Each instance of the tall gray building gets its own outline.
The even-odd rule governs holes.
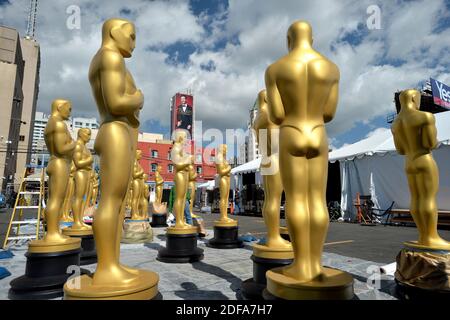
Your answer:
[[[20,176],[30,160],[31,154],[34,119],[39,82],[40,53],[39,46],[33,39],[20,39],[19,33],[15,29],[4,26],[0,26],[0,110],[1,114],[0,121],[0,173],[2,192],[8,187],[15,186],[19,183]]]

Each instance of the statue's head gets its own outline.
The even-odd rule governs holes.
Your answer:
[[[157,165],[156,171],[159,173],[160,173],[162,169],[161,165]]]
[[[82,140],[85,143],[89,142],[91,138],[91,130],[88,128],[82,128],[78,130],[78,138]]]
[[[267,95],[266,90],[263,90],[259,92],[258,97],[258,109],[261,110],[266,108],[267,106]]]
[[[119,51],[124,58],[130,58],[135,48],[136,37],[136,33],[134,24],[128,20],[119,18],[112,18],[104,22],[102,30],[102,34],[103,44],[110,43],[112,42]]]
[[[225,157],[226,157],[227,149],[227,145],[225,144],[221,144],[218,149],[218,152],[219,154],[224,156]]]
[[[414,89],[409,89],[401,92],[399,98],[402,109],[404,107],[414,106],[416,110],[417,109],[420,109],[421,95],[419,91]]]
[[[185,130],[181,129],[177,129],[174,133],[174,142],[179,143],[183,143],[187,138],[187,132]]]
[[[287,34],[287,42],[288,50],[291,51],[296,48],[303,46],[312,46],[313,40],[312,32],[312,28],[310,24],[304,21],[295,21],[289,28]]]
[[[52,102],[51,109],[52,115],[56,114],[61,116],[64,120],[68,120],[71,114],[72,107],[70,101],[62,99],[56,99]]]
[[[136,152],[135,156],[136,154],[136,159],[139,160],[140,160],[142,156],[142,152],[139,148],[138,150],[137,148]]]

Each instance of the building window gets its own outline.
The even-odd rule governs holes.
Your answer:
[[[169,173],[173,173],[174,166],[172,165],[174,164],[169,164],[168,167],[168,171]]]
[[[169,150],[168,155],[168,160],[172,160],[171,157],[171,150]]]
[[[158,156],[158,151],[156,150],[152,150],[151,153],[152,158],[157,158]]]
[[[197,166],[197,174],[200,174],[201,176],[202,172],[202,167],[201,166]]]
[[[19,141],[23,141],[21,142],[25,141],[25,136],[24,135],[20,135],[19,137]]]
[[[81,122],[75,122],[75,125],[77,126],[81,126],[84,124]]]
[[[157,170],[157,168],[158,164],[154,163],[152,163],[151,166],[151,172],[156,172]]]

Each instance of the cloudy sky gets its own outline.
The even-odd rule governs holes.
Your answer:
[[[271,63],[286,53],[285,41],[287,28],[295,20],[307,20],[313,27],[315,48],[337,64],[341,72],[340,98],[336,118],[327,128],[334,148],[354,142],[387,125],[386,116],[394,111],[393,95],[396,90],[421,86],[430,76],[450,85],[450,2],[442,0],[411,1],[343,0],[306,1],[300,0],[224,0],[156,1],[142,0],[116,1],[61,0],[39,0],[36,38],[40,42],[42,58],[40,92],[38,107],[40,111],[48,112],[51,100],[60,96],[72,100],[76,116],[98,116],[87,78],[90,60],[100,46],[101,22],[110,17],[124,17],[135,22],[137,29],[137,47],[132,59],[126,61],[145,97],[142,131],[167,133],[169,126],[169,102],[174,93],[190,88],[194,94],[197,120],[203,120],[203,128],[244,128],[249,117],[248,112],[255,100],[257,94],[264,86],[264,70]],[[25,34],[29,0],[0,0],[0,24],[17,28],[21,34]],[[67,28],[67,21],[71,22],[73,4],[81,9],[80,29]],[[374,4],[380,9],[380,30],[367,27],[375,26],[371,9]]]

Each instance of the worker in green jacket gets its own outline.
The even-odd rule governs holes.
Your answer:
[[[188,190],[186,194],[186,200],[184,212],[186,223],[192,225],[193,223],[189,205],[190,205],[190,190]],[[169,197],[169,202],[168,206],[169,212],[173,212],[173,205],[175,200],[176,190],[175,184],[171,189]]]

